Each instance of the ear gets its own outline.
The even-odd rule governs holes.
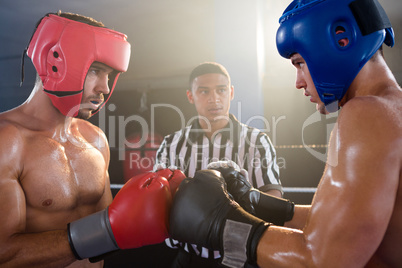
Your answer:
[[[349,43],[349,39],[347,38],[343,38],[339,40],[338,43],[340,47],[344,47],[348,45]],[[340,26],[339,26],[334,30],[336,31],[336,35],[343,33],[346,31],[344,27]]]
[[[344,47],[348,45],[349,44],[349,40],[346,38],[342,39],[341,38],[338,42],[338,44],[342,47]]]
[[[187,90],[187,92],[186,92],[189,103],[194,104],[194,102],[192,92],[191,90]]]
[[[233,84],[230,88],[230,100],[233,100],[234,96],[234,88]]]

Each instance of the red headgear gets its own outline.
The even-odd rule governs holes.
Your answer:
[[[103,104],[104,105],[109,98],[114,88],[120,72],[125,72],[128,67],[130,57],[131,45],[126,41],[127,36],[121,33],[105,28],[93,26],[80,22],[51,14],[42,19],[37,28],[32,38],[28,47],[27,54],[31,59],[43,83],[43,87],[46,93],[50,98],[53,104],[62,114],[67,115],[77,116],[78,108],[73,114],[69,114],[73,108],[80,104],[82,96],[85,78],[90,67],[93,62],[100,62],[118,71],[110,88],[110,94]]]

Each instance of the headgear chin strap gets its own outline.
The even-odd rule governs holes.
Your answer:
[[[335,112],[339,106],[329,104],[339,102],[343,97],[352,82],[364,65],[384,43],[392,47],[394,43],[394,34],[389,20],[385,12],[377,0],[294,0],[287,8],[279,20],[280,24],[276,38],[277,48],[281,56],[289,59],[293,53],[299,53],[305,60],[316,88],[321,100],[326,105],[328,112]],[[345,38],[349,41],[346,45],[342,45],[340,40]]]
[[[121,33],[106,28],[93,26],[52,14],[49,14],[41,20],[30,42],[27,50],[27,54],[31,59],[43,83],[44,90],[51,100],[54,106],[63,114],[67,116],[72,109],[81,103],[85,78],[90,67],[93,62],[100,62],[114,69],[117,72],[110,84],[110,94],[103,104],[104,105],[110,97],[120,73],[127,71],[131,50],[130,44],[126,41],[127,36]],[[72,116],[77,116],[79,110],[77,109]]]

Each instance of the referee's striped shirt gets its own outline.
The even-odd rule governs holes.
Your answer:
[[[188,177],[192,177],[197,170],[206,169],[207,165],[211,162],[222,160],[231,160],[235,162],[242,168],[246,169],[249,175],[248,179],[252,185],[262,191],[275,190],[283,191],[279,177],[279,168],[277,164],[276,153],[274,148],[268,136],[259,130],[241,123],[230,113],[228,124],[218,132],[214,134],[211,140],[205,135],[199,124],[198,120],[194,120],[193,124],[183,129],[165,137],[156,155],[156,165],[163,163],[168,167],[174,165],[183,171]],[[169,247],[183,247],[186,251],[200,255],[205,258],[220,258],[219,252],[208,250],[199,246],[182,243],[172,239],[167,239],[166,242]]]

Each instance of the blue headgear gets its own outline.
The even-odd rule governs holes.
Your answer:
[[[276,38],[277,48],[281,56],[289,59],[293,53],[299,53],[305,60],[320,98],[330,112],[336,111],[338,107],[329,109],[328,105],[341,100],[352,82],[362,67],[384,43],[392,47],[394,43],[394,33],[387,15],[377,0],[294,0],[287,8],[279,20],[280,24]],[[341,46],[338,42],[346,37],[349,41],[346,46]]]

